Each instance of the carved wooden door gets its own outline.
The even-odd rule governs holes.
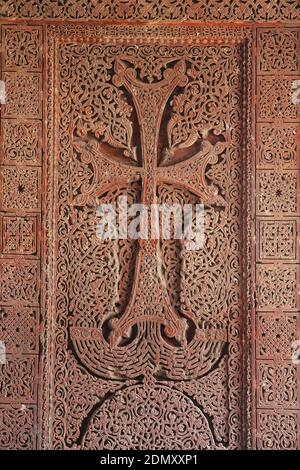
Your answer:
[[[194,449],[297,448],[299,413],[296,366],[291,361],[291,342],[297,338],[297,288],[298,271],[296,241],[297,214],[299,105],[289,100],[299,74],[299,26],[274,29],[254,24],[154,24],[54,22],[48,18],[72,15],[68,9],[39,11],[39,6],[31,16],[41,21],[30,24],[7,19],[2,26],[2,76],[7,98],[1,112],[1,296],[0,339],[7,352],[0,380],[0,428],[6,431],[0,437],[0,448],[111,449]],[[189,250],[185,241],[157,236],[147,240],[127,238],[100,239],[97,232],[101,204],[117,205],[124,197],[129,204],[141,203],[150,211],[152,204],[204,205],[204,245],[200,248]],[[269,20],[269,9],[265,6],[255,12],[256,20]],[[8,10],[8,16],[29,16],[29,11]],[[132,6],[132,15],[141,20],[149,16]],[[276,10],[275,19],[293,19],[284,11]],[[198,21],[203,13],[193,14],[188,8],[185,14]],[[90,11],[86,18],[99,18]],[[228,17],[239,19],[233,10]],[[161,12],[162,19],[174,19]]]

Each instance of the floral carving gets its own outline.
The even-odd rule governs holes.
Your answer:
[[[40,169],[36,168],[14,167],[2,167],[1,172],[2,182],[1,189],[2,193],[1,197],[2,201],[2,210],[8,211],[9,210],[27,210],[36,211],[39,209],[40,201]]]
[[[38,262],[29,260],[4,260],[0,260],[0,304],[19,304],[23,302],[26,305],[38,305],[39,292],[38,269]]]
[[[16,70],[41,71],[41,27],[31,27],[28,29],[24,28],[20,29],[15,26],[5,25],[7,26],[3,26],[3,70]]]
[[[30,216],[25,217],[11,216],[3,216],[2,221],[2,231],[3,243],[2,250],[4,255],[19,254],[33,255],[37,253],[37,221],[36,217]]]
[[[8,353],[36,353],[38,350],[38,340],[39,334],[38,330],[39,310],[35,308],[23,306],[7,306],[5,307],[1,307],[0,314],[0,338],[5,344],[7,354]]]
[[[298,182],[299,178],[297,171],[265,171],[259,170],[257,173],[257,207],[259,212],[265,215],[280,213],[296,213],[298,208],[298,202],[299,186]]]
[[[3,139],[2,143],[3,149],[3,156],[1,157],[4,164],[16,164],[37,165],[41,165],[41,122],[33,120],[23,121],[8,120],[2,120],[2,125]]]
[[[3,116],[7,118],[40,118],[42,114],[42,98],[41,94],[42,88],[42,75],[37,73],[13,72],[3,72],[3,76],[2,80],[5,82],[6,92],[6,102],[3,108]]]
[[[297,314],[287,314],[261,313],[257,313],[257,340],[256,344],[257,348],[257,357],[260,358],[271,359],[274,357],[277,359],[290,359],[292,355],[292,342],[296,339],[297,329]]]
[[[260,47],[260,52],[258,60],[259,72],[264,73],[283,72],[286,74],[298,72],[300,64],[298,51],[299,49],[299,34],[298,30],[284,29],[286,30],[281,31],[269,29],[261,29],[258,34],[258,39]]]
[[[259,227],[259,258],[262,260],[296,260],[296,242],[297,224],[295,220],[269,220],[265,219],[258,221]]]
[[[1,450],[32,450],[36,448],[36,408],[33,406],[8,405],[2,404],[0,406],[0,446]]]
[[[274,308],[279,309],[296,309],[296,304],[297,292],[296,288],[297,282],[297,266],[291,265],[275,266],[277,265],[258,265],[257,270],[257,300],[258,308],[261,309],[266,310]]]
[[[257,138],[258,142],[258,147],[257,151],[258,161],[257,160],[258,167],[265,168],[276,168],[281,167],[290,169],[296,166],[299,153],[297,146],[297,135],[299,131],[299,125],[295,124],[288,124],[279,126],[267,124],[260,124],[258,127],[258,134]],[[273,145],[275,141],[277,145]]]

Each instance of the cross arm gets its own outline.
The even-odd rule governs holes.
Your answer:
[[[89,179],[84,184],[81,189],[81,193],[74,197],[73,204],[76,205],[84,205],[90,203],[94,203],[96,198],[105,193],[106,191],[125,186],[134,181],[140,180],[142,175],[143,169],[120,161],[109,155],[105,152],[97,141],[86,142],[82,141],[77,141],[79,142],[73,143],[73,147],[80,156],[83,163],[88,164],[92,167],[92,173]]]
[[[172,165],[160,167],[158,169],[158,183],[167,183],[181,187],[190,191],[199,197],[203,204],[217,204],[222,206],[226,205],[226,202],[222,196],[218,193],[218,189],[214,186],[207,183],[205,176],[205,170],[208,164],[216,163],[218,161],[218,157],[224,150],[226,143],[217,143],[214,147],[210,142],[205,141],[202,149],[189,159]]]

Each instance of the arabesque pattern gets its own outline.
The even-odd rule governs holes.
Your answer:
[[[1,78],[6,84],[6,104],[1,107],[0,180],[0,342],[6,353],[0,376],[0,449],[230,449],[249,448],[289,450],[299,448],[300,407],[299,366],[295,362],[295,343],[299,338],[299,146],[300,122],[299,3],[293,0],[249,2],[199,1],[174,2],[158,0],[105,2],[7,0],[3,8]],[[115,204],[120,196],[126,196],[129,204],[143,202],[148,208],[152,203],[205,204],[205,240],[203,248],[191,251],[179,240],[99,240],[96,233],[97,206],[101,203]],[[79,24],[79,19],[107,19],[126,20],[120,25],[99,22]],[[175,22],[140,25],[126,19],[157,19]],[[227,20],[264,21],[260,24],[228,25]],[[184,24],[182,18],[206,22]],[[266,23],[281,20],[280,25]]]

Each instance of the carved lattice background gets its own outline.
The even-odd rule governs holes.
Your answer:
[[[0,366],[0,448],[159,448],[167,443],[175,448],[229,448],[292,449],[299,447],[299,367],[292,363],[292,342],[299,338],[299,146],[300,106],[294,104],[300,77],[299,38],[299,2],[233,2],[228,8],[224,2],[123,2],[106,3],[82,2],[6,2],[2,30],[1,79],[6,83],[7,101],[1,108],[1,175],[0,340],[6,344],[7,362]],[[165,332],[151,327],[158,349],[136,345],[133,329],[125,360],[106,352],[96,331],[106,318],[102,311],[117,309],[116,317],[125,313],[132,283],[136,249],[135,243],[97,245],[93,240],[95,192],[101,187],[103,201],[112,202],[122,193],[134,202],[143,197],[141,185],[134,176],[142,164],[142,151],[137,151],[138,165],[134,163],[130,134],[134,127],[133,143],[139,150],[142,139],[135,130],[141,127],[128,89],[115,81],[116,59],[122,56],[129,68],[136,68],[140,82],[154,85],[163,82],[163,70],[169,70],[169,81],[188,77],[167,100],[164,122],[176,115],[178,124],[160,129],[159,158],[175,158],[183,160],[174,172],[167,160],[159,162],[157,198],[162,201],[197,202],[194,188],[202,188],[206,196],[210,247],[202,256],[190,255],[175,243],[164,242],[160,247],[168,295],[180,318],[191,312],[190,332],[201,331],[199,342],[183,345],[180,334],[161,350]],[[181,111],[179,99],[192,104],[191,81],[196,91],[199,115],[190,122],[205,141],[204,127],[211,127],[219,138],[208,141],[218,156],[207,164],[205,180],[194,176],[202,171],[198,161],[189,159],[198,149],[178,140],[177,126],[189,119]],[[118,160],[125,149],[131,168],[103,159],[101,170],[95,156],[105,150],[91,146],[87,149],[79,146],[86,135],[96,133],[98,105],[115,107],[119,141],[113,145]],[[201,25],[158,27],[116,26],[45,25],[45,18],[171,19],[224,20],[219,26]],[[102,73],[103,86],[115,87],[112,103],[98,96],[95,104],[88,100],[98,92],[92,86]],[[269,24],[226,28],[226,20],[286,20],[284,27]],[[199,101],[201,78],[208,87],[205,93],[219,103],[208,111]],[[145,248],[146,272],[156,282],[153,247]],[[15,18],[38,18],[41,22],[24,25]],[[175,186],[174,177],[189,183],[190,189]],[[214,201],[204,181],[218,188]],[[169,430],[174,434],[181,430],[176,442],[168,443]],[[124,429],[125,416],[142,407],[142,415],[132,414]],[[81,112],[86,105],[95,106],[93,116]],[[80,83],[92,91],[87,98],[81,95]],[[153,419],[155,430],[149,439],[149,414]],[[145,110],[155,108],[148,93]],[[219,84],[210,82],[214,70],[218,73]],[[115,176],[115,187],[103,189]],[[82,327],[90,336],[88,341],[82,339]],[[151,289],[143,297],[144,306],[149,300]],[[180,58],[185,57],[185,70],[180,69]],[[110,327],[102,333],[110,340]],[[181,142],[187,154],[176,149]],[[126,358],[135,357],[134,366]],[[169,413],[175,409],[175,421]]]

